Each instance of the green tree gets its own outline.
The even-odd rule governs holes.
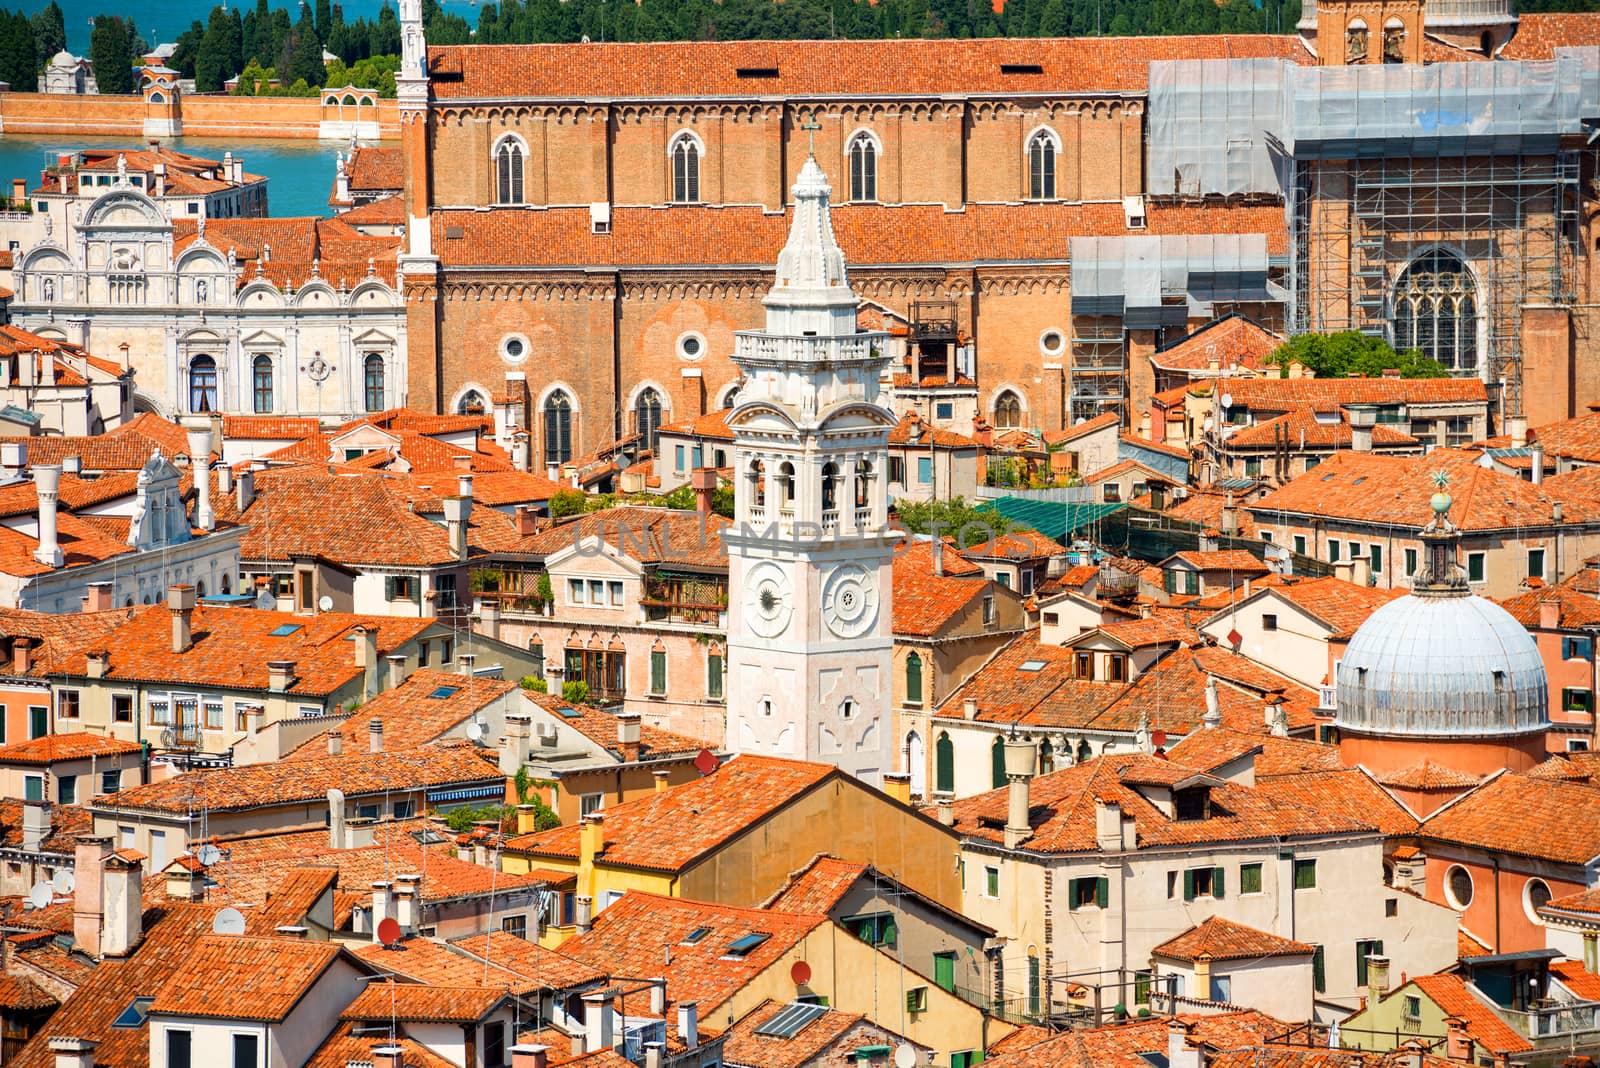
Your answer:
[[[1267,362],[1279,366],[1283,375],[1287,376],[1289,363],[1296,362],[1314,371],[1318,377],[1331,378],[1351,376],[1375,377],[1387,370],[1397,370],[1404,378],[1439,378],[1451,376],[1447,367],[1412,348],[1398,352],[1383,339],[1352,330],[1329,334],[1302,334],[1285,343],[1269,356]]]
[[[99,91],[103,94],[131,94],[136,90],[133,73],[134,60],[128,26],[121,17],[109,14],[102,14],[95,17],[90,39],[90,57]]]
[[[41,70],[55,54],[65,49],[67,40],[63,13],[56,0],[50,0],[46,7],[35,13],[29,20],[34,36],[36,62],[35,71]]]
[[[980,544],[1012,528],[1011,522],[991,509],[977,507],[969,504],[960,496],[951,499],[922,502],[905,502],[897,504],[896,513],[901,524],[916,534],[932,535],[936,532],[941,536],[957,538],[963,548]]]
[[[291,62],[285,76],[297,82],[304,81],[309,88],[322,85],[325,78],[325,70],[322,58],[322,44],[309,15],[302,16],[294,31]]]
[[[195,19],[189,29],[178,36],[175,43],[176,47],[174,52],[167,62],[169,66],[178,71],[182,78],[196,78],[196,66],[200,49],[206,30],[205,25]]]
[[[0,81],[9,82],[14,91],[32,92],[37,90],[37,75],[40,68],[35,31],[28,16],[19,11],[15,13],[0,8]]]
[[[231,13],[219,6],[212,9],[195,57],[194,66],[197,91],[216,92],[221,91],[226,80],[241,72],[245,65],[242,27],[236,10]]]
[[[1042,37],[1061,37],[1069,35],[1070,27],[1067,0],[1048,0],[1038,23],[1038,35]]]
[[[568,680],[562,683],[562,699],[570,703],[577,704],[587,704],[590,693],[587,683],[582,680]]]

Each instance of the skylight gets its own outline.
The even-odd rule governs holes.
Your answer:
[[[754,1030],[759,1035],[791,1039],[801,1030],[828,1011],[824,1006],[806,1003],[791,1003]]]
[[[459,692],[459,688],[452,686],[440,686],[433,691],[427,696],[431,699],[443,699],[448,698]]]
[[[149,1007],[155,999],[153,996],[141,996],[135,998],[116,1018],[112,1023],[112,1028],[125,1029],[135,1029],[143,1026],[148,1014]]]
[[[755,932],[736,939],[728,948],[726,956],[741,957],[745,956],[769,940],[771,935],[767,933]]]
[[[279,637],[289,636],[301,629],[301,625],[296,623],[286,623],[280,625],[269,632],[270,636]]]
[[[710,933],[711,928],[704,926],[696,928],[687,934],[680,944],[687,945],[692,945],[697,943]]]
[[[1042,670],[1046,665],[1046,661],[1034,659],[1023,662],[1016,670],[1030,672],[1036,672]]]
[[[557,714],[569,719],[581,718],[579,712],[572,708],[568,707],[562,707],[557,709]]]

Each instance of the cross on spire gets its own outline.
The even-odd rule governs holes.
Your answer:
[[[820,124],[813,120],[801,124],[801,128],[808,132],[808,155],[814,157],[814,142],[815,132],[821,128]]]

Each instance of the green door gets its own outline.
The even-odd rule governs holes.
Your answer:
[[[937,986],[950,993],[954,993],[954,975],[956,955],[951,952],[934,953],[934,980]]]

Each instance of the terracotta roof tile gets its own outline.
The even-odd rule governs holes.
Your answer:
[[[766,902],[765,907],[779,911],[812,914],[828,914],[868,870],[868,866],[824,855],[816,858],[803,870],[792,875],[784,887],[773,897]]]
[[[697,511],[626,505],[589,513],[549,528],[522,540],[520,551],[539,556],[548,556],[594,538],[604,538],[607,543],[646,564],[670,563],[679,566],[694,566],[721,570],[727,567],[727,554],[720,535],[732,522],[718,515],[703,516]]]
[[[1255,582],[1255,590],[1268,589],[1319,619],[1330,628],[1329,638],[1348,639],[1374,611],[1405,593],[1404,589],[1363,586],[1332,576],[1314,578],[1271,575]]]
[[[1274,377],[1238,378],[1230,380],[1228,388],[1235,405],[1257,411],[1287,412],[1320,404],[1463,404],[1487,402],[1485,382],[1476,378],[1447,378],[1413,379],[1389,376],[1374,377],[1304,378],[1295,379]]]
[[[50,805],[51,823],[50,833],[40,842],[39,849],[43,853],[74,854],[77,836],[92,833],[92,818],[87,809],[74,805],[58,804]],[[19,799],[0,799],[0,846],[10,849],[23,849],[23,801]]]
[[[1212,917],[1151,949],[1151,955],[1192,962],[1204,954],[1214,960],[1232,960],[1286,956],[1309,956],[1316,950],[1313,946],[1228,920],[1222,917]]]
[[[986,1058],[984,1064],[999,1068],[1147,1068],[1151,1062],[1139,1054],[1165,1054],[1168,1048],[1170,1018],[1159,1017],[1112,1026],[1073,1031],[1043,1037],[1027,1028],[994,1046],[1003,1055]],[[1184,1013],[1175,1017],[1187,1027],[1190,1040],[1219,1051],[1259,1046],[1290,1031],[1290,1025],[1258,1011],[1210,1014]],[[1362,1068],[1358,1065],[1338,1065],[1337,1068]],[[1257,1068],[1256,1061],[1246,1061],[1250,1068]],[[1251,1056],[1259,1056],[1259,1050],[1251,1049]]]
[[[1348,449],[1352,447],[1353,433],[1346,412],[1339,408],[1337,420],[1324,421],[1313,408],[1305,407],[1234,431],[1226,437],[1224,447],[1228,449],[1274,448],[1281,432],[1286,433],[1292,448],[1299,449]],[[1421,448],[1421,443],[1410,435],[1385,424],[1378,424],[1372,428],[1372,445],[1374,450],[1387,449]]]
[[[566,701],[560,697],[534,691],[523,691],[524,700],[557,717],[557,722],[578,732],[608,751],[619,760],[624,756],[617,737],[618,721],[614,714],[587,704]],[[656,727],[647,723],[640,723],[640,752],[643,759],[659,758],[671,755],[697,754],[706,746],[703,740]]]
[[[1216,36],[1008,39],[747,41],[640,44],[449,46],[430,48],[428,57],[435,96],[442,101],[476,97],[569,98],[836,96],[989,93],[1061,94],[1075,92],[1137,92],[1146,89],[1148,64],[1158,59],[1272,57],[1306,61],[1306,53],[1291,36]],[[739,69],[776,69],[774,77],[740,77]],[[1007,64],[1038,65],[1039,73],[1006,73]]]
[[[29,1012],[41,1010],[52,1010],[58,1007],[61,1001],[29,977],[0,973],[0,1007],[17,1012]]]
[[[508,996],[507,988],[478,986],[453,987],[399,983],[369,983],[343,1011],[341,1019],[352,1021],[398,1021],[432,1023],[475,1023],[481,1020]]]
[[[1527,438],[1529,446],[1536,442],[1546,454],[1547,464],[1557,457],[1582,463],[1600,463],[1600,412],[1589,412],[1572,419],[1528,429]],[[1475,443],[1475,447],[1492,448],[1507,448],[1511,446],[1511,435],[1504,434]],[[1600,30],[1600,18],[1596,18],[1596,27]]]
[[[1462,844],[1505,853],[1583,865],[1600,855],[1600,791],[1590,785],[1505,773],[1494,776],[1428,818],[1421,827],[1422,838]],[[1515,821],[1505,818],[1510,811],[1519,814]]]
[[[1179,341],[1159,350],[1150,357],[1152,363],[1165,370],[1206,370],[1214,358],[1224,368],[1236,365],[1258,371],[1264,366],[1265,358],[1283,344],[1284,338],[1243,315],[1232,315],[1206,324]]]
[[[722,1052],[723,1063],[738,1065],[759,1065],[763,1068],[806,1068],[819,1063],[818,1059],[865,1017],[860,1014],[847,1013],[836,1009],[827,1009],[787,1037],[759,1033],[761,1027],[789,1006],[769,998],[760,1003],[725,1031]]]
[[[375,719],[383,723],[383,746],[389,750],[407,749],[434,741],[518,687],[515,682],[421,668],[407,676],[399,687],[381,693],[362,704],[358,713],[336,728],[347,752],[367,748],[371,721]],[[285,759],[321,758],[329,753],[326,734],[319,734],[289,753]]]
[[[451,940],[451,948],[475,961],[488,960],[518,977],[521,981],[543,989],[571,990],[602,981],[607,977],[602,971],[565,954],[503,931],[464,936]]]
[[[727,424],[728,410],[717,410],[693,417],[665,424],[660,427],[659,433],[731,442],[735,436]]]
[[[596,916],[592,930],[563,942],[561,950],[567,955],[616,976],[665,976],[669,1002],[697,1001],[702,1018],[712,1018],[716,1010],[814,930],[829,923],[827,917],[742,908],[631,891]],[[735,941],[753,934],[767,935],[763,942],[743,954],[730,952]],[[698,928],[709,929],[692,943],[685,940]]]
[[[291,417],[235,414],[223,416],[222,425],[224,439],[288,440],[295,441],[317,434],[320,428],[317,419],[309,417]]]
[[[1058,445],[1065,444],[1096,432],[1118,427],[1120,423],[1120,414],[1113,412],[1108,412],[1101,415],[1081,421],[1059,430],[1045,430],[1041,436],[1048,445]]]
[[[1173,558],[1189,564],[1199,570],[1224,570],[1255,573],[1264,573],[1270,570],[1263,560],[1247,550],[1235,549],[1233,550],[1199,551],[1192,550],[1177,552]]]
[[[933,569],[933,548],[931,542],[919,542],[894,558],[892,566],[894,599],[893,604],[893,632],[899,635],[916,636],[934,636],[975,598],[992,588],[981,569],[963,558],[952,546],[947,545],[942,552],[945,575],[936,575]]]
[[[135,742],[82,732],[49,735],[0,747],[0,765],[13,764],[46,765],[65,761],[111,757],[142,752],[142,747]]]
[[[970,559],[1036,560],[1066,554],[1069,550],[1063,545],[1033,529],[1025,527],[1017,527],[984,542],[972,545],[961,551],[963,555]]]
[[[1425,758],[1421,763],[1407,768],[1385,772],[1377,775],[1377,781],[1386,786],[1425,791],[1434,790],[1464,790],[1476,786],[1482,777],[1437,764]]]
[[[268,936],[282,926],[302,926],[319,901],[335,890],[340,872],[336,866],[308,866],[293,869],[275,880],[262,907],[246,913],[247,933]],[[186,855],[178,861],[190,861],[197,870],[206,870],[193,855]]]
[[[1335,815],[1376,824],[1387,837],[1410,835],[1417,833],[1419,821],[1409,809],[1380,786],[1362,768],[1339,769],[1275,775],[1257,780],[1257,787],[1278,798]]]
[[[359,1034],[356,1023],[346,1021],[339,1024],[302,1068],[348,1068],[352,1064],[375,1064],[377,1059],[373,1052],[379,1047],[397,1045],[402,1049],[405,1068],[460,1068],[455,1063],[432,1052],[429,1047],[403,1034],[391,1038],[387,1033],[375,1035],[362,1029]]]
[[[1542,909],[1595,917],[1600,917],[1600,888],[1594,888],[1551,900]]]
[[[1494,1055],[1530,1052],[1534,1047],[1499,1017],[1492,1008],[1469,991],[1465,978],[1456,974],[1433,974],[1414,977],[1412,981],[1420,991],[1449,1016],[1458,1017],[1465,1021],[1467,1035]]]
[[[377,198],[355,206],[340,213],[339,217],[348,224],[354,226],[402,226],[407,220],[403,195],[395,194]]]
[[[1266,778],[1312,771],[1335,771],[1343,769],[1337,747],[1304,739],[1288,738],[1218,727],[1193,732],[1167,750],[1168,756],[1177,763],[1210,772],[1255,751],[1254,770],[1258,783]]]
[[[338,944],[277,937],[233,936],[200,937],[190,948],[182,965],[156,991],[151,1013],[275,1022],[281,1022],[341,953]]]
[[[1600,13],[1574,13],[1524,12],[1519,14],[1517,30],[1511,40],[1500,53],[1501,58],[1515,60],[1551,59],[1557,47],[1591,46],[1600,44]]]
[[[482,986],[509,990],[523,995],[539,988],[528,983],[513,972],[453,950],[444,943],[429,938],[408,937],[393,945],[371,942],[355,946],[352,952],[379,970],[422,984],[456,987]]]
[[[890,446],[915,444],[924,447],[931,446],[956,449],[976,449],[979,443],[972,437],[941,428],[924,424],[920,419],[913,419],[909,414],[903,417],[890,432],[888,442]],[[920,427],[920,436],[913,441],[912,430]]]
[[[681,870],[700,857],[759,824],[770,815],[839,773],[833,766],[745,754],[729,761],[709,776],[604,809],[604,860],[606,864],[666,871]],[[573,825],[512,839],[507,847],[531,855],[578,859],[580,827]]]
[[[1579,998],[1586,1001],[1600,1001],[1600,976],[1585,969],[1581,961],[1573,960],[1551,961],[1549,967],[1550,973]]]
[[[403,151],[396,147],[368,146],[357,146],[351,153],[346,165],[346,172],[352,191],[367,192],[402,189],[404,182],[404,162]]]

